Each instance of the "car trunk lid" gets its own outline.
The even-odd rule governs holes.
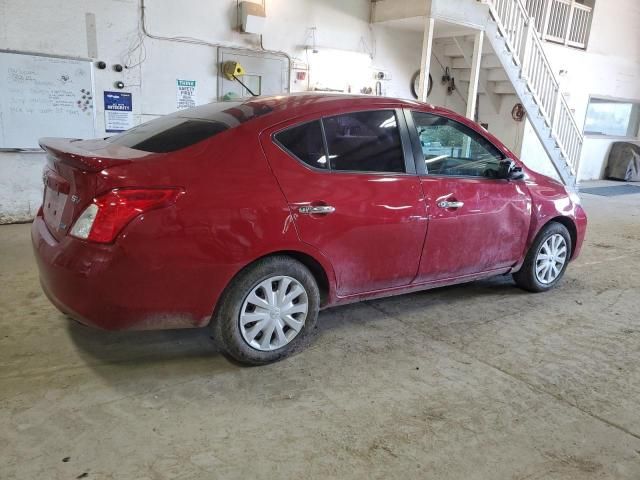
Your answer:
[[[98,192],[100,173],[108,169],[126,164],[136,159],[152,155],[148,153],[109,143],[101,139],[84,141],[76,139],[42,138],[40,144],[47,154],[47,165],[43,174],[44,190],[44,197],[42,209],[45,222],[52,235],[59,241],[69,232],[73,222]]]

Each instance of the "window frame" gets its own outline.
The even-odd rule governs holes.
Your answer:
[[[300,164],[305,167],[316,172],[327,173],[331,172],[331,168],[327,153],[326,141],[324,137],[324,129],[320,118],[309,120],[289,125],[272,133],[271,138],[272,142]],[[327,168],[322,168],[316,167],[305,162],[301,159],[282,143],[277,139],[277,135],[288,130],[308,125],[313,123],[319,123],[322,137],[323,149],[325,157],[327,160]]]
[[[640,99],[633,99],[613,97],[601,95],[590,95],[586,106],[582,132],[583,136],[588,138],[603,139],[632,140],[637,140],[640,136],[640,121],[637,122],[637,130],[635,135],[618,135],[607,133],[602,133],[590,131],[587,130],[587,121],[589,117],[589,108],[594,100],[603,102],[604,103],[632,104],[632,116],[634,108],[640,108]],[[627,130],[629,128],[632,118],[630,118]]]
[[[413,112],[441,117],[461,125],[471,130],[481,137],[498,151],[503,157],[501,161],[509,159],[515,160],[501,148],[475,128],[461,122],[450,116],[439,113],[407,108],[403,110],[411,139],[412,152],[415,160],[415,168],[419,176],[426,176],[434,178],[449,178],[470,179],[500,181],[506,181],[506,179],[488,177],[481,175],[447,175],[427,172],[420,140],[417,131],[417,127],[413,117]]]
[[[302,166],[316,173],[337,174],[378,175],[388,176],[391,175],[395,176],[400,175],[416,175],[416,164],[414,156],[411,137],[403,108],[390,106],[388,107],[381,107],[341,111],[335,113],[322,115],[299,122],[293,122],[275,131],[270,135],[272,142],[286,153]],[[401,172],[375,171],[347,170],[332,170],[329,155],[328,144],[323,120],[343,115],[372,112],[373,111],[392,111],[396,118],[397,127],[399,132],[405,171]],[[308,124],[319,121],[321,128],[322,139],[325,156],[327,160],[327,168],[320,168],[307,164],[298,157],[280,142],[276,137],[279,133],[287,130]]]

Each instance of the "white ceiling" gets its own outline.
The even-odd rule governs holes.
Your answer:
[[[436,20],[434,28],[434,37],[437,38],[466,35],[471,35],[475,33],[474,29],[440,20]],[[414,17],[376,22],[378,24],[407,31],[419,32],[421,33],[424,31],[425,17],[419,17]]]

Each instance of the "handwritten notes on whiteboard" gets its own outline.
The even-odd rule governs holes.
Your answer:
[[[39,137],[58,137],[91,138],[95,136],[95,105],[92,75],[92,65],[89,61],[5,52],[0,52],[0,148],[37,148]]]

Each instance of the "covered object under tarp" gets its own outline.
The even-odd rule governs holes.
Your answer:
[[[607,178],[629,181],[640,182],[640,142],[616,142],[612,144],[607,163],[605,174]]]

